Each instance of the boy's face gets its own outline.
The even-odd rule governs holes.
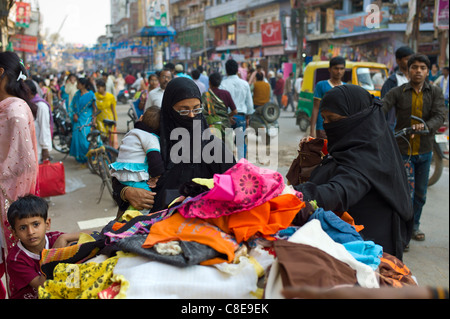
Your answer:
[[[22,242],[25,248],[34,253],[40,253],[45,247],[46,242],[45,237],[46,232],[50,230],[50,226],[51,222],[49,217],[46,222],[42,217],[37,216],[35,217],[27,217],[29,218],[16,219],[15,226],[13,230],[13,235]]]
[[[336,80],[341,81],[344,76],[345,72],[345,65],[343,64],[338,64],[340,65],[335,65],[329,68],[330,76],[332,79]]]

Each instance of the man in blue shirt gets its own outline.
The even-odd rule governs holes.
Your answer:
[[[310,136],[317,138],[326,138],[325,131],[323,127],[323,119],[320,113],[320,104],[321,100],[325,94],[332,88],[336,86],[346,84],[342,80],[345,73],[345,58],[338,56],[332,58],[329,63],[329,67],[330,79],[321,81],[317,83],[314,92],[314,97],[313,108],[310,121]]]
[[[234,60],[231,59],[226,62],[225,66],[227,75],[227,78],[222,81],[220,88],[229,92],[235,104],[238,114],[233,117],[235,122],[232,126],[236,134],[237,161],[246,157],[247,147],[244,134],[247,126],[250,115],[254,113],[254,107],[253,100],[249,84],[244,80],[240,79],[237,74],[238,70],[238,63]]]

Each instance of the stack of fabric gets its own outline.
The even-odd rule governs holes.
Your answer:
[[[281,290],[285,287],[306,285],[320,287],[330,287],[345,285],[375,288],[385,285],[400,287],[404,285],[416,285],[407,267],[394,257],[383,253],[382,247],[362,238],[358,232],[363,226],[355,225],[348,214],[339,217],[332,212],[326,211],[302,200],[302,194],[285,184],[282,176],[278,172],[260,168],[243,159],[224,174],[216,174],[212,180],[194,179],[191,184],[184,187],[185,196],[178,199],[165,210],[147,215],[134,211],[127,211],[120,221],[111,221],[99,234],[72,247],[44,250],[41,261],[41,269],[48,279],[39,290],[39,298],[219,298],[223,299],[240,298],[281,298]]]

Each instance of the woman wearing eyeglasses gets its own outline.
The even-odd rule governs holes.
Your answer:
[[[165,90],[161,107],[160,137],[161,155],[165,165],[165,172],[160,178],[154,192],[130,187],[124,188],[113,179],[115,198],[119,206],[119,213],[127,208],[130,204],[138,210],[149,209],[154,212],[165,208],[175,197],[179,196],[178,190],[180,186],[194,178],[212,178],[215,173],[221,174],[230,168],[236,163],[234,157],[225,147],[222,141],[213,135],[208,129],[208,125],[202,113],[203,111],[200,92],[195,82],[187,78],[179,77],[170,81]]]

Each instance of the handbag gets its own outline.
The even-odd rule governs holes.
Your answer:
[[[327,140],[320,138],[315,138],[303,143],[299,151],[296,159],[294,159],[286,175],[286,177],[289,183],[294,186],[304,183],[308,181],[312,172],[321,162],[323,158],[327,153],[326,147],[327,145]]]
[[[56,196],[65,194],[65,175],[64,164],[61,162],[52,163],[47,160],[40,164],[39,165],[39,170],[37,182],[37,195],[41,197],[45,197]]]

